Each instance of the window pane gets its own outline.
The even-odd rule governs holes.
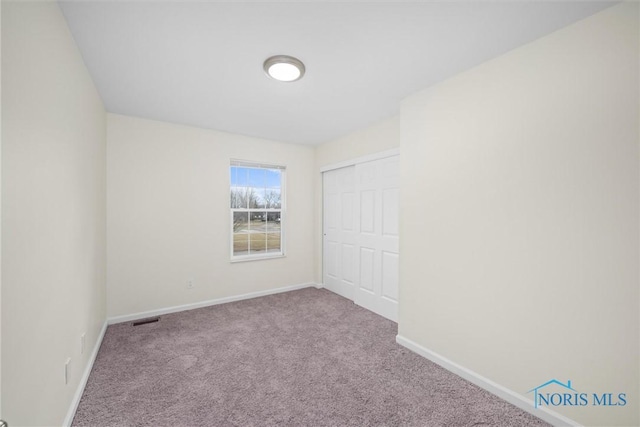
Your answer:
[[[280,232],[276,232],[278,233],[269,233],[265,236],[267,236],[267,251],[270,252],[280,252],[281,250],[281,236]]]
[[[281,213],[279,212],[268,212],[267,215],[267,224],[266,231],[269,232],[280,232],[281,228]]]
[[[248,180],[247,185],[254,187],[263,188],[265,187],[266,171],[265,169],[261,169],[249,168],[248,171]]]
[[[256,208],[263,208],[267,207],[265,201],[265,189],[263,188],[253,188],[254,193],[256,198]]]
[[[264,252],[266,248],[266,234],[262,233],[248,233],[250,244],[250,253],[252,254],[258,252]]]
[[[248,226],[248,212],[233,212],[233,233],[245,232],[245,233],[249,231]]]
[[[246,187],[232,187],[230,193],[231,197],[230,202],[231,208],[247,208]]]
[[[253,209],[259,208],[258,194],[255,188],[251,187],[247,187],[245,190],[245,196],[247,203],[248,208]]]
[[[248,186],[248,168],[242,167],[232,166],[230,170],[231,186],[244,187]]]
[[[265,231],[266,216],[266,212],[252,212],[248,215],[250,215],[250,220],[251,222],[250,227],[252,231],[256,231],[263,232]]]
[[[230,191],[231,197],[231,209],[254,209],[259,207],[259,199],[260,194],[255,188],[249,187],[232,187]],[[262,190],[262,195],[264,192]]]
[[[265,203],[264,207],[268,209],[277,209],[281,208],[281,193],[279,188],[267,188],[264,193],[264,197]]]
[[[248,238],[249,234],[233,234],[233,255],[236,256],[249,255],[248,248],[249,243]]]
[[[281,171],[276,169],[268,169],[264,172],[266,172],[265,181],[265,187],[272,187],[280,189],[281,185]]]

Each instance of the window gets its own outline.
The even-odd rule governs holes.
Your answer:
[[[230,168],[230,205],[232,226],[231,257],[232,261],[237,261],[280,256],[284,255],[283,239],[284,219],[284,180],[285,170],[283,166],[268,165],[239,161],[232,161]]]

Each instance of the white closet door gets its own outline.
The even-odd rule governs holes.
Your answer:
[[[323,281],[326,288],[349,299],[354,300],[355,276],[356,272],[355,265],[355,239],[356,235],[355,220],[356,195],[355,188],[355,167],[352,166],[329,171],[323,174],[323,231],[324,235],[323,250]]]
[[[398,303],[399,261],[399,155],[330,171],[323,173],[323,196],[324,204],[323,215],[324,237],[323,252],[324,256],[323,281],[326,288],[349,299],[362,306],[393,321],[397,321]]]
[[[356,165],[356,184],[358,205],[356,209],[357,214],[356,221],[356,245],[357,249],[355,259],[357,269],[354,302],[393,321],[397,321],[398,313],[399,257],[399,156],[392,157]]]

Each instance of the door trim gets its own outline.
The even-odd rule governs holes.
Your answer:
[[[322,173],[333,170],[351,166],[355,166],[357,164],[378,160],[399,155],[401,150],[398,147],[393,149],[387,150],[374,153],[352,159],[347,160],[324,166],[320,168],[320,172]]]

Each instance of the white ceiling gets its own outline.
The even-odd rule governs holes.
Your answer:
[[[610,2],[297,2],[225,2],[184,0],[179,2],[156,1],[60,2],[63,12],[108,111],[123,114],[289,142],[308,144],[323,143],[398,112],[400,100],[410,94],[610,6]],[[303,79],[293,83],[280,83],[269,78],[263,73],[262,64],[267,57],[278,54],[294,55],[305,63],[307,71]]]

